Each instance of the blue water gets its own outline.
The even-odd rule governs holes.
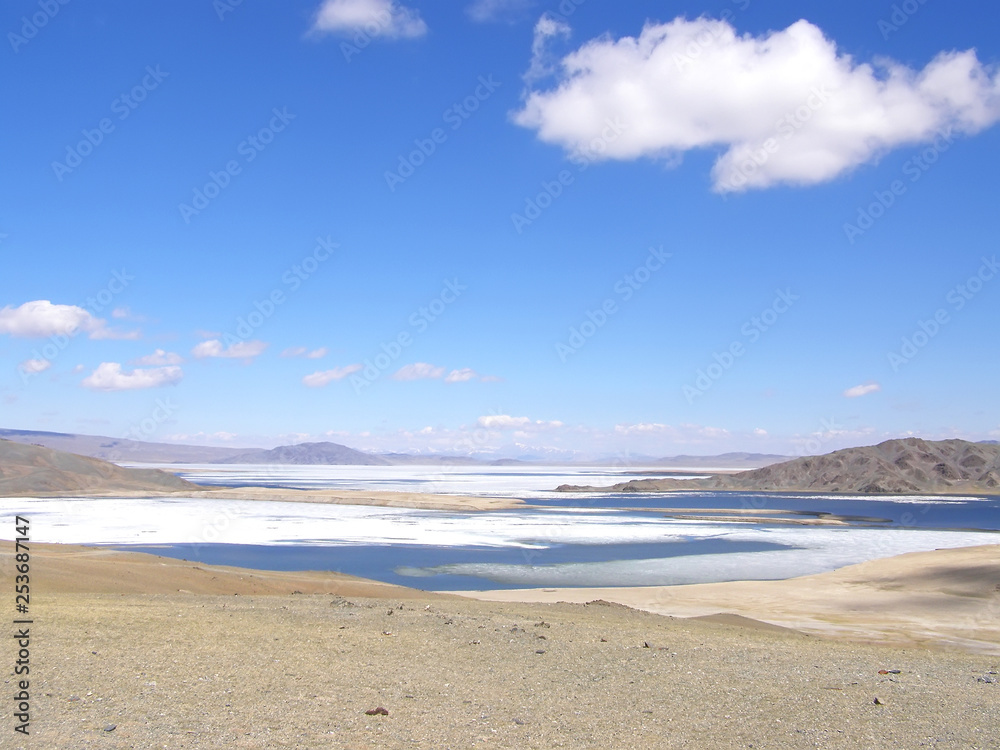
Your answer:
[[[782,531],[782,543],[738,540],[702,536],[656,543],[548,544],[538,549],[454,546],[450,547],[418,546],[406,544],[300,545],[187,544],[119,547],[204,563],[283,571],[300,570],[333,571],[407,586],[432,590],[457,590],[518,587],[523,584],[504,580],[502,573],[489,573],[497,566],[517,566],[530,571],[543,586],[567,585],[558,574],[567,564],[618,561],[641,561],[796,549],[795,539],[805,537],[813,527],[792,527],[757,521],[745,523],[725,523],[722,527]],[[856,529],[896,529],[1000,531],[1000,497],[966,500],[903,502],[887,498],[847,499],[834,495],[793,496],[762,493],[598,494],[584,498],[554,494],[546,499],[531,498],[528,502],[547,507],[576,507],[590,510],[619,509],[614,517],[624,523],[631,518],[670,515],[668,509],[721,509],[782,511],[782,518],[812,518],[824,514],[836,514],[849,524],[841,533]],[[461,575],[435,568],[465,564],[484,565],[483,572],[476,575]],[[521,516],[542,512],[529,509],[512,509],[500,513]],[[982,544],[1000,543],[1000,537],[984,532]],[[572,524],[574,514],[567,514],[565,523]]]

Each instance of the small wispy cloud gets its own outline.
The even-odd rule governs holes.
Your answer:
[[[209,339],[198,344],[191,351],[192,356],[199,359],[208,358],[228,358],[250,360],[260,355],[267,348],[268,344],[260,340],[240,341],[235,342],[226,347],[219,339]]]
[[[470,368],[453,369],[445,378],[445,383],[454,383],[467,382],[480,377],[476,371]]]
[[[103,362],[95,369],[93,373],[82,381],[83,386],[92,390],[109,391],[115,391],[145,389],[177,384],[184,377],[181,367],[174,366],[146,369],[136,369],[130,372],[124,371],[121,364],[113,362]]]
[[[313,388],[326,386],[331,382],[340,380],[364,368],[361,364],[352,364],[344,367],[331,369],[324,371],[318,371],[303,377],[302,382],[305,385]]]
[[[555,421],[533,420],[527,417],[517,417],[510,415],[488,415],[479,417],[477,421],[478,426],[491,430],[541,430],[558,428],[564,426],[561,421]]]
[[[309,359],[320,359],[326,356],[329,352],[328,347],[321,347],[313,350],[309,350],[305,347],[301,346],[287,348],[281,352],[280,356],[284,358],[292,358],[303,357]]]
[[[436,366],[428,363],[418,362],[412,364],[408,364],[402,367],[392,376],[394,380],[401,381],[410,381],[424,379],[438,379],[445,375],[445,368]]]
[[[19,369],[23,372],[30,374],[36,374],[45,371],[51,367],[51,362],[46,359],[30,359],[23,362],[19,365]]]
[[[176,353],[166,351],[162,349],[156,349],[153,353],[139,358],[133,361],[133,364],[144,366],[160,366],[177,365],[183,363],[183,357]]]
[[[393,39],[422,37],[429,29],[418,12],[393,0],[325,0],[317,11],[312,28],[313,32],[339,33],[348,35],[361,31],[371,36]]]
[[[865,384],[859,385],[849,388],[843,392],[843,396],[850,398],[858,398],[881,390],[881,386],[876,382],[870,382]]]
[[[476,0],[466,7],[466,14],[474,21],[478,23],[485,23],[501,21],[512,21],[536,4],[533,0]]]

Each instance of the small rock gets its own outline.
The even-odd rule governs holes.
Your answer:
[[[538,654],[544,654],[547,652],[544,650],[536,650],[535,653]]]
[[[882,669],[878,670],[878,674],[882,675],[895,674],[901,674],[901,670],[896,669],[892,670]]]
[[[651,648],[651,646],[648,642],[644,641],[643,644],[643,648]]]
[[[884,705],[879,699],[878,697],[875,697],[873,701],[873,704],[876,705]]]
[[[521,726],[525,725],[527,722],[519,718],[514,717],[513,721],[516,725]]]
[[[988,684],[997,683],[997,678],[989,675],[985,675],[976,679],[979,682],[986,683]]]
[[[381,706],[365,711],[365,715],[374,716],[379,715],[384,716],[388,716],[389,714],[388,710]]]
[[[103,727],[103,731],[107,732],[111,732],[115,730],[117,726],[116,724],[107,724]]]

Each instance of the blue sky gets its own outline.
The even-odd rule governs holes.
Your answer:
[[[305,440],[333,440],[363,449],[593,456],[708,454],[726,451],[817,452],[904,435],[996,439],[1000,434],[996,385],[1000,307],[995,178],[1000,161],[999,7],[987,2],[675,2],[296,0],[279,4],[205,0],[164,3],[15,1],[2,11],[3,180],[0,184],[0,405],[2,426],[139,437],[149,440],[269,446]]]

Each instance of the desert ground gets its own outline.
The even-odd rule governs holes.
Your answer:
[[[767,748],[1000,747],[1000,655],[972,642],[995,636],[999,594],[969,582],[1000,567],[1000,547],[942,552],[877,561],[812,580],[775,596],[784,617],[801,594],[804,608],[852,589],[871,606],[844,610],[841,620],[852,626],[826,635],[814,635],[733,614],[739,583],[715,607],[702,587],[675,587],[677,600],[718,615],[685,619],[647,612],[598,599],[583,603],[498,602],[424,592],[328,573],[273,573],[202,565],[152,556],[80,547],[32,545],[31,737],[16,736],[9,713],[0,737],[3,748],[457,748],[488,747],[533,748]],[[930,638],[914,623],[922,602],[936,623],[941,597],[974,599],[978,614],[955,623],[968,637]],[[913,598],[891,646],[874,642],[893,610],[877,606],[879,594],[895,586],[896,596]],[[2,545],[4,580],[12,580],[11,544]],[[757,592],[753,612],[768,615],[767,598]],[[968,568],[968,576],[950,580],[941,571]],[[867,621],[876,637],[864,636]]]

